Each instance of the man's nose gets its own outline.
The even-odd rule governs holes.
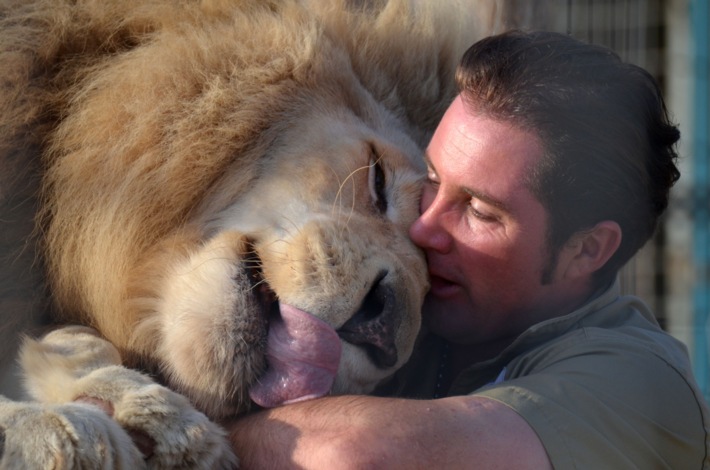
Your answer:
[[[421,214],[413,223],[409,229],[409,235],[412,241],[419,247],[425,250],[435,250],[443,253],[449,250],[452,238],[441,222],[442,222],[440,211],[441,206],[434,196],[429,198],[425,190],[421,203]]]

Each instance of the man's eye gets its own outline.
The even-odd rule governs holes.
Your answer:
[[[386,185],[386,175],[379,158],[377,158],[373,155],[370,161],[368,179],[369,187],[372,199],[375,206],[381,213],[385,213],[387,210]]]
[[[436,174],[431,168],[427,168],[426,179],[427,177],[428,182],[433,183],[437,183],[438,181],[437,175]]]
[[[493,222],[497,220],[497,218],[493,215],[482,212],[476,209],[473,205],[469,205],[469,211],[473,217],[482,221],[487,222]]]
[[[432,170],[428,168],[426,176],[426,180],[425,182],[429,185],[434,187],[438,187],[439,183],[438,177],[436,173]]]

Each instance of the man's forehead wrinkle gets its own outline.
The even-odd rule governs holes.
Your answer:
[[[474,147],[481,147],[482,144],[475,134],[472,133],[466,122],[462,122],[454,128],[457,138],[450,140],[450,143],[454,149],[458,151],[460,155],[470,156]]]

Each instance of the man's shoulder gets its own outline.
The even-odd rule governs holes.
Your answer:
[[[676,388],[695,387],[691,363],[686,346],[681,342],[633,309],[629,309],[612,322],[581,321],[577,326],[537,344],[512,356],[506,365],[508,378],[526,377],[538,374],[565,376],[571,374],[578,380],[588,381],[591,388],[608,386],[630,382],[629,391],[641,392],[645,387],[652,387],[659,392],[668,389],[668,393],[674,394]]]
[[[638,298],[626,296],[618,298],[604,307],[588,312],[565,330],[561,329],[556,336],[541,342],[521,355],[523,360],[527,355],[554,361],[578,358],[605,362],[613,362],[621,367],[617,361],[621,360],[628,365],[639,362],[654,364],[661,362],[678,371],[683,376],[692,375],[692,370],[686,345],[661,328],[646,305]],[[611,367],[610,373],[616,368]]]
[[[679,341],[655,326],[648,326],[631,317],[629,322],[620,322],[615,325],[589,324],[581,325],[517,355],[506,364],[505,380],[477,391],[481,395],[501,401],[520,413],[539,434],[556,467],[565,468],[581,465],[587,457],[604,454],[608,468],[626,468],[630,462],[644,462],[637,468],[652,468],[655,463],[648,452],[653,445],[664,460],[680,464],[684,457],[698,456],[700,460],[708,445],[710,413],[693,377],[686,349]],[[666,438],[671,436],[682,437],[680,441]]]

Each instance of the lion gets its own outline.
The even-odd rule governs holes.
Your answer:
[[[38,181],[35,238],[38,256],[32,267],[42,267],[53,323],[67,325],[38,341],[27,340],[21,357],[32,402],[0,401],[5,461],[40,460],[42,439],[26,440],[29,432],[42,434],[50,416],[79,437],[72,445],[62,433],[53,438],[63,447],[41,461],[74,459],[75,464],[127,467],[144,463],[158,467],[232,466],[236,463],[217,424],[259,407],[273,407],[334,393],[369,393],[409,358],[420,328],[419,310],[428,286],[424,257],[408,238],[408,228],[418,215],[419,192],[425,168],[421,151],[454,94],[453,72],[465,47],[485,33],[486,10],[418,1],[218,0],[211,1],[127,0],[5,0],[0,8],[1,101],[0,106],[0,162],[35,169]],[[136,434],[148,435],[155,445],[148,454],[135,451]],[[169,437],[166,409],[177,410],[174,428],[182,437]],[[199,445],[184,430],[193,425],[204,438]],[[167,449],[181,439],[187,442],[179,452]]]

